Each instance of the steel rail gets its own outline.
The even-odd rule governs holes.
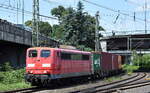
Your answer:
[[[129,83],[130,83],[140,80],[146,77],[147,75],[147,73],[144,73],[142,76],[140,73],[139,77],[130,81],[124,82],[125,83],[115,85],[107,88],[97,89],[93,92],[95,92],[108,93],[112,92],[111,91],[111,90],[121,88],[119,87],[129,86],[128,82]],[[134,83],[133,85],[135,85]],[[137,83],[136,82],[136,84],[137,84]],[[132,85],[133,84],[131,84],[131,85]]]
[[[133,82],[145,77],[147,75],[144,73],[144,75],[141,76],[141,73],[137,73],[137,74],[131,77],[126,79],[123,79],[123,80],[119,80],[120,81],[112,82],[112,83],[108,83],[109,84],[99,85],[100,86],[92,87],[93,88],[83,89],[84,90],[74,91],[69,93],[95,93],[95,92],[100,92],[100,91],[103,91],[117,87],[117,86],[120,86],[129,83],[129,82]],[[121,83],[121,84],[117,84],[117,83]],[[110,86],[109,88],[108,86]],[[137,78],[135,79],[135,78]],[[141,76],[141,77],[140,76]],[[139,77],[139,78],[138,78]],[[133,80],[132,80],[133,79]],[[115,85],[116,84],[116,85]],[[107,88],[106,88],[107,87]],[[99,89],[100,88],[100,89]]]
[[[129,89],[138,88],[136,87],[141,87],[145,86],[150,85],[150,81],[144,81],[146,82],[142,82],[130,84],[119,87],[114,88],[109,90],[103,91],[100,93],[109,93],[114,92],[121,91]]]

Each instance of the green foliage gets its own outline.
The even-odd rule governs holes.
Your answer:
[[[44,34],[44,35],[49,37],[52,31],[52,27],[51,26],[48,22],[44,22],[40,21],[39,26],[40,33]]]
[[[84,6],[82,2],[80,0],[77,5],[77,10],[80,12],[82,12],[84,8],[83,9]]]
[[[146,70],[150,69],[150,54],[146,54],[141,57],[141,61],[140,61],[139,65],[141,69],[148,69]]]
[[[53,25],[52,30],[52,32],[51,37],[62,40],[64,35],[64,30],[63,26],[59,25]]]
[[[104,78],[105,83],[106,82],[110,82],[108,83],[116,81],[123,79],[122,78],[121,76],[114,76],[112,77]]]
[[[150,54],[139,55],[134,51],[133,50],[132,56],[132,60],[131,60],[133,64],[133,65],[138,66],[139,66],[140,70],[141,69],[149,70],[150,68]]]
[[[8,84],[4,84],[0,83],[0,92],[12,90],[14,90],[26,88],[30,88],[32,86],[30,84],[23,82],[18,82],[20,83]]]
[[[141,67],[139,65],[141,61],[140,59],[142,58],[135,52],[137,51],[133,51],[132,54],[131,59],[131,63],[129,64],[125,64],[122,66],[123,70],[124,70],[129,74],[130,74],[134,71],[139,69]]]
[[[31,27],[32,27],[32,22],[33,21],[29,20],[25,22],[25,25]]]
[[[79,45],[77,48],[80,50],[85,51],[90,51],[88,52],[94,51],[90,48],[88,48],[83,45]]]
[[[135,52],[137,51],[133,51],[132,54],[131,61],[133,65],[139,66],[139,65],[141,61],[141,56],[140,56]]]
[[[45,34],[44,35],[49,37],[52,31],[52,29],[51,25],[47,22],[40,21],[39,24],[39,31],[41,34]],[[32,22],[33,21],[29,20],[25,22],[25,25],[31,27],[32,27]]]
[[[19,70],[13,70],[4,72],[0,72],[0,83],[5,84],[11,84],[20,82],[24,81],[24,77],[25,69],[21,69]]]
[[[128,74],[130,74],[134,71],[139,69],[139,66],[132,65],[126,64],[125,63],[122,67],[124,71],[125,70]]]
[[[62,15],[63,16],[67,13],[66,9],[62,6],[58,6],[57,8],[54,8],[51,10],[51,14],[54,16],[59,18],[59,21],[61,17],[62,19]]]
[[[95,37],[95,25],[96,23],[95,18],[90,15],[86,12],[83,12],[84,8],[84,4],[83,6],[82,2],[79,2],[77,6],[77,10],[73,9],[72,7],[66,8],[65,8],[62,6],[60,6],[56,8],[52,9],[51,13],[56,17],[60,18],[59,19],[59,23],[61,24],[53,26],[53,37],[55,37],[57,39],[61,39],[66,44],[72,45],[77,47],[79,45],[84,45],[86,47],[90,47],[88,48],[94,49],[95,45],[95,41],[94,43]],[[99,27],[99,29],[104,29],[101,27]]]
[[[12,69],[12,68],[9,62],[6,62],[2,65],[1,70],[4,71],[11,71]]]
[[[0,92],[2,91],[15,90],[13,89],[27,88],[31,87],[31,85],[26,83],[25,82],[24,77],[25,69],[13,70],[9,63],[10,62],[6,62],[6,63],[2,65],[2,70],[4,71],[0,72]]]

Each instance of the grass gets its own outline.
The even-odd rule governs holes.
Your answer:
[[[114,77],[106,78],[104,80],[105,82],[109,82],[110,83],[117,80],[121,80],[122,78],[121,77],[113,76]]]
[[[26,88],[30,88],[31,86],[31,85],[24,82],[17,82],[19,83],[8,84],[4,84],[0,83],[0,92],[2,92],[12,90],[21,89]]]

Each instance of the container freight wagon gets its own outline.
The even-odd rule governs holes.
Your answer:
[[[92,52],[92,66],[91,70],[92,68],[92,73],[94,76],[95,78],[95,76],[98,77],[96,76],[101,77],[102,76],[101,67],[101,52]]]
[[[118,64],[118,69],[120,69],[121,71],[122,67],[122,60],[123,62],[122,56],[118,55],[118,62],[119,66]]]
[[[119,55],[117,55],[105,52],[92,52],[93,69],[92,70],[94,74],[94,75],[98,75],[98,76],[102,77],[115,74],[119,72],[121,69],[121,56]]]
[[[122,56],[109,53],[103,52],[101,54],[102,58],[100,59],[102,59],[101,68],[105,73],[112,74],[118,73],[121,69],[121,57]]]

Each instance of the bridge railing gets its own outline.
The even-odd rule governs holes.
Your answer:
[[[101,33],[104,37],[116,35],[132,35],[141,34],[145,34],[145,30],[137,30],[123,31],[117,31],[113,30],[115,31],[102,31],[98,32]],[[149,31],[148,29],[146,34],[150,34],[150,29]]]

